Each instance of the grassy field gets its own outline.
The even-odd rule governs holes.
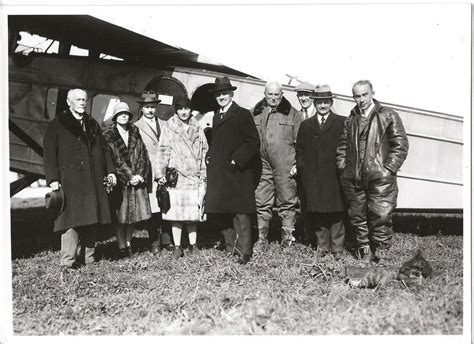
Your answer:
[[[59,255],[58,251],[43,251],[29,258],[13,260],[12,272],[14,333],[20,335],[39,335],[80,334],[84,335],[177,334],[392,334],[462,334],[463,303],[462,294],[462,237],[450,236],[419,237],[396,233],[392,253],[396,257],[390,270],[394,271],[420,247],[432,265],[435,274],[420,285],[407,287],[395,280],[378,290],[350,288],[345,282],[344,266],[358,264],[349,254],[341,262],[334,262],[330,256],[318,260],[311,249],[298,244],[288,249],[282,249],[274,242],[265,254],[254,259],[247,266],[240,266],[222,252],[214,249],[204,249],[199,257],[185,257],[176,261],[165,251],[156,256],[144,251],[132,259],[116,261],[106,258],[105,252],[114,251],[116,242],[110,241],[101,243],[97,250],[104,255],[97,263],[68,274],[61,274],[58,264]],[[309,272],[308,266],[318,266],[324,273],[316,275]]]
[[[353,266],[359,263],[348,253],[340,263],[329,257],[318,259],[311,248],[298,244],[283,250],[275,241],[264,254],[256,257],[246,266],[240,266],[221,251],[211,248],[204,248],[198,257],[185,257],[179,260],[172,260],[170,252],[164,251],[155,257],[143,249],[134,259],[114,260],[117,251],[115,239],[104,238],[98,243],[96,254],[97,262],[72,273],[62,275],[59,265],[59,236],[51,231],[52,221],[44,216],[43,200],[25,200],[12,201],[12,248],[13,328],[16,335],[129,335],[133,334],[154,335],[170,334],[195,335],[263,334],[267,335],[302,334],[462,334],[463,306],[463,236],[442,235],[442,230],[436,226],[426,235],[416,235],[405,232],[409,225],[413,226],[413,221],[397,219],[398,232],[394,235],[393,260],[389,269],[393,273],[420,248],[434,270],[433,275],[420,285],[406,286],[395,279],[378,290],[352,288],[346,283],[345,266]],[[147,245],[147,234],[144,230],[136,232],[132,244],[141,250]],[[205,247],[212,247],[213,238],[201,232],[198,242]]]

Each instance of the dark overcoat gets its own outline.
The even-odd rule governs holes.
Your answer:
[[[297,172],[301,179],[305,200],[305,212],[336,212],[344,210],[340,185],[338,178],[336,166],[336,151],[338,143],[343,131],[345,117],[330,112],[327,119],[322,128],[320,126],[317,115],[303,121],[298,132],[296,147],[296,156]]]
[[[60,231],[75,227],[96,224],[106,224],[111,223],[111,216],[107,194],[102,179],[110,173],[115,173],[115,169],[99,124],[90,115],[84,114],[84,120],[85,132],[69,110],[65,110],[48,124],[43,141],[44,149],[44,167],[47,184],[57,180],[61,185],[65,195],[65,206],[63,211],[54,222],[54,231]]]
[[[119,191],[121,195],[121,202],[113,209],[116,214],[116,222],[131,224],[146,220],[151,217],[151,212],[149,199],[147,187],[149,179],[152,177],[151,172],[151,168],[147,150],[138,129],[135,125],[131,124],[128,130],[128,147],[125,143],[117,128],[116,122],[104,130],[104,136],[109,148],[116,170],[118,180],[115,192]],[[129,182],[134,175],[140,175],[145,181],[135,186],[130,185]]]
[[[255,196],[256,178],[259,155],[260,139],[252,115],[249,110],[243,108],[233,102],[222,120],[219,113],[214,114],[212,133],[212,141],[208,153],[208,163],[207,170],[208,182],[205,203],[206,213],[223,214],[227,213],[238,214],[250,214],[256,212]],[[236,166],[232,166],[231,160],[236,161]]]

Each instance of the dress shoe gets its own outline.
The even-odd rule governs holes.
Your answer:
[[[170,252],[173,251],[174,251],[175,247],[172,243],[167,244],[163,245],[162,244],[162,248]]]
[[[243,254],[245,255],[238,256],[240,257],[237,260],[238,263],[242,265],[244,265],[248,263],[250,259],[250,257],[251,256]]]
[[[160,247],[158,246],[153,246],[151,249],[151,253],[154,255],[158,255],[160,252]]]
[[[317,252],[316,254],[317,258],[323,258],[327,256],[327,255],[331,253],[330,252],[329,250],[321,249],[322,248],[317,248]]]
[[[190,245],[189,248],[188,253],[189,251],[189,255],[195,256],[199,255],[200,251],[196,245]]]
[[[61,273],[68,273],[76,271],[81,267],[81,265],[75,261],[70,265],[65,265],[61,266]]]
[[[117,258],[122,259],[130,258],[130,256],[128,248],[121,248],[123,249],[119,249],[119,257]]]
[[[174,259],[178,259],[184,256],[182,248],[179,246],[175,246],[174,248],[173,255],[172,255]]]

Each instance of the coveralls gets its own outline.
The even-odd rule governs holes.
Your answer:
[[[270,220],[272,216],[272,208],[275,202],[275,195],[279,216],[282,221],[282,243],[286,240],[293,240],[292,233],[295,228],[295,210],[297,202],[297,187],[295,179],[289,176],[290,171],[295,164],[295,147],[297,135],[302,118],[300,112],[293,108],[287,99],[283,97],[279,105],[274,109],[266,105],[265,100],[260,101],[253,110],[255,123],[261,140],[260,151],[262,163],[262,174],[256,190],[257,222],[260,239],[267,240]]]

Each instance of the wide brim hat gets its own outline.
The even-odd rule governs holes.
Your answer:
[[[325,84],[326,85],[316,85],[314,89],[313,93],[311,96],[311,98],[316,99],[332,99],[336,97],[332,94],[332,93],[329,85]]]
[[[127,103],[123,102],[116,103],[113,109],[113,114],[112,121],[115,122],[118,115],[119,115],[122,113],[127,113],[129,116],[129,120],[133,118],[133,114],[131,112],[129,107]]]
[[[191,101],[188,97],[182,96],[175,96],[173,100],[173,104],[175,107],[175,109],[186,107],[191,109],[192,108]]]
[[[296,85],[295,90],[297,92],[304,92],[313,93],[315,88],[315,85],[311,84],[307,82],[302,82],[304,83],[300,83],[297,87]]]
[[[45,207],[50,215],[55,219],[61,214],[64,209],[66,200],[65,199],[64,191],[61,187],[59,190],[52,191],[47,193],[45,196]]]
[[[214,87],[210,90],[210,92],[215,93],[225,91],[233,91],[237,89],[237,87],[233,86],[230,81],[229,78],[224,76],[219,78],[219,77],[215,79]]]
[[[138,99],[137,102],[141,104],[154,103],[159,104],[157,103],[161,103],[161,100],[159,100],[155,92],[153,91],[144,91],[141,96],[141,99]]]

